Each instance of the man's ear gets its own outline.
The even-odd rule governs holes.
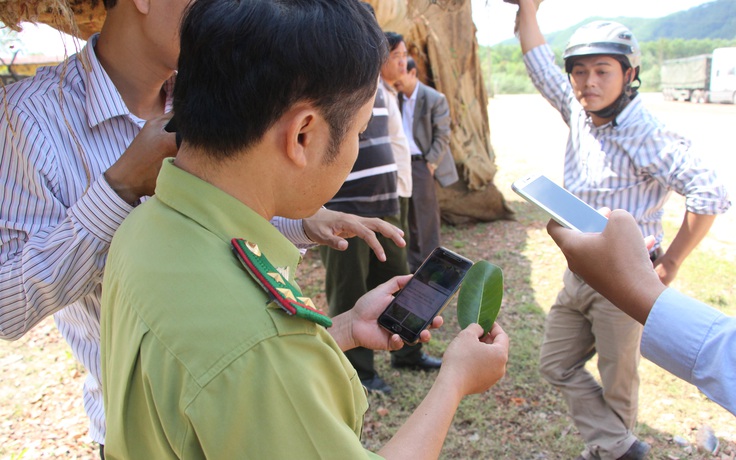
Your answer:
[[[628,84],[632,84],[635,79],[635,77],[636,73],[634,69],[635,68],[629,67],[626,72],[624,76],[625,78],[625,82]]]
[[[306,109],[300,109],[288,114],[289,118],[287,122],[286,137],[286,155],[296,166],[301,168],[306,165],[309,155],[309,149],[314,147],[315,141],[318,134],[318,122],[319,118],[313,109],[310,108]]]
[[[149,13],[150,9],[150,4],[151,0],[132,0],[132,1],[136,8],[141,14],[146,15]]]

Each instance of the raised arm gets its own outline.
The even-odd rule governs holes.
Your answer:
[[[530,50],[545,43],[546,42],[537,22],[536,14],[539,2],[534,0],[503,0],[508,3],[517,4],[520,8],[517,16],[518,26],[518,34],[522,49],[524,54]]]

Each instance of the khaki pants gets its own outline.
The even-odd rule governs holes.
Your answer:
[[[639,346],[643,327],[610,303],[567,269],[563,279],[564,285],[546,320],[544,341],[541,349],[540,370],[546,380],[561,390],[565,397],[572,417],[586,444],[586,455],[597,454],[604,460],[615,459],[623,455],[636,440],[632,432],[637,419],[639,378],[638,374]],[[601,385],[584,367],[585,363],[597,353]]]

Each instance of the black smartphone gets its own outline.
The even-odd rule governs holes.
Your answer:
[[[408,344],[414,344],[419,338],[420,332],[429,326],[434,318],[448,305],[452,297],[458,290],[467,272],[473,264],[472,261],[445,248],[437,247],[417,270],[412,278],[407,284],[395,297],[378,319],[379,325],[391,332],[396,333]]]
[[[542,174],[533,174],[516,181],[512,185],[513,190],[528,201],[538,206],[549,214],[556,221],[565,227],[588,233],[601,233],[607,224],[608,219],[586,203]]]

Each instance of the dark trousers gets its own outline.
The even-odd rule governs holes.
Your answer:
[[[413,160],[412,165],[412,195],[409,202],[408,221],[409,228],[408,255],[408,261],[411,272],[415,272],[424,260],[434,249],[440,245],[440,211],[435,186],[435,180],[424,160]]]
[[[408,216],[410,203],[410,197],[399,197],[400,211],[400,227],[404,232],[404,239],[407,244],[406,248],[408,249],[410,241],[409,228],[409,220]]]
[[[408,274],[405,248],[399,248],[389,239],[377,234],[378,238],[386,253],[386,262],[379,261],[368,245],[359,238],[350,238],[348,247],[344,252],[320,245],[320,255],[326,270],[326,295],[329,307],[330,316],[335,316],[351,309],[360,297],[372,289],[395,276]],[[361,380],[366,380],[376,376],[373,351],[365,348],[355,348],[344,353],[356,369]],[[403,361],[418,358],[421,354],[421,344],[412,347],[404,346],[401,350],[394,352],[395,356]],[[383,218],[387,222],[400,227],[399,215]]]

